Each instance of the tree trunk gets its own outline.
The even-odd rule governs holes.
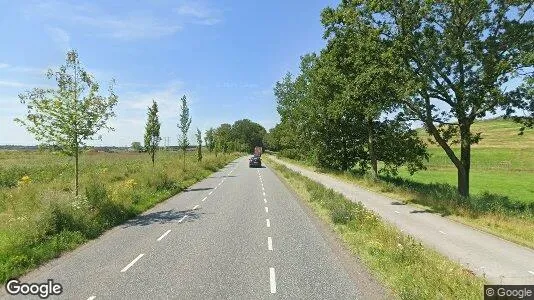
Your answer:
[[[378,170],[376,154],[374,150],[374,124],[373,119],[369,118],[367,122],[368,130],[368,149],[371,165],[371,172],[372,178],[376,180],[378,177]]]
[[[183,150],[183,169],[185,172],[185,162],[186,154],[186,150]]]
[[[461,164],[458,169],[458,192],[461,196],[465,197],[469,197],[469,188],[470,166],[471,138],[470,137],[470,125],[466,120],[460,124],[460,128],[461,148],[460,158]]]
[[[155,163],[155,151],[153,151],[151,157],[153,167],[154,169]]]
[[[78,196],[79,192],[79,148],[78,143],[76,142],[75,149],[75,195]],[[76,134],[76,140],[77,142],[77,136]]]

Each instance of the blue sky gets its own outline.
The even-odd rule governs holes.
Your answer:
[[[36,143],[32,136],[12,120],[24,115],[25,109],[16,96],[25,90],[40,86],[53,86],[55,82],[44,79],[46,68],[62,65],[67,49],[77,49],[83,64],[103,84],[115,77],[119,103],[116,109],[117,117],[110,121],[116,130],[110,133],[102,132],[102,140],[90,144],[123,146],[142,139],[147,107],[155,98],[160,105],[163,136],[169,136],[175,144],[178,133],[179,98],[185,93],[188,97],[192,114],[191,139],[197,127],[203,130],[224,122],[231,123],[239,119],[248,118],[270,128],[279,122],[272,87],[287,71],[297,72],[299,63],[299,57],[305,53],[316,51],[323,47],[320,11],[327,6],[335,6],[338,1],[192,1],[175,1],[153,0],[142,4],[131,1],[99,1],[75,2],[46,0],[33,2],[0,0],[0,97],[0,144],[15,144],[30,145]]]

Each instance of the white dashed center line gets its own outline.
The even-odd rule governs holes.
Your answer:
[[[210,191],[209,194],[210,195],[214,192],[212,191]]]
[[[144,256],[144,254],[140,254],[140,255],[136,257],[136,258],[120,271],[121,272],[125,272],[137,262],[140,258]]]
[[[268,212],[268,207],[265,207],[265,210],[267,214]]]
[[[264,203],[267,203],[267,201],[265,197],[264,199]]]
[[[264,191],[263,194],[264,198],[266,195]]]
[[[193,210],[196,210],[199,206],[200,205],[195,205],[193,208]]]
[[[527,271],[531,274],[534,275],[534,271]]]
[[[266,226],[269,227],[270,227],[270,220],[268,219],[266,219]]]
[[[178,222],[179,223],[181,223],[187,216],[188,215],[184,215]]]
[[[395,213],[400,214],[400,212],[399,211],[395,211]]]
[[[276,293],[276,285],[275,272],[274,268],[270,268],[270,290],[272,294]]]
[[[272,238],[270,237],[268,237],[268,250],[272,251],[273,250],[272,243]]]
[[[440,230],[439,232],[444,235],[446,235],[446,233]]]
[[[96,296],[92,296],[87,299],[88,300],[93,300],[97,297]]]
[[[200,201],[204,202],[207,198],[208,197],[205,197]]]
[[[167,235],[171,232],[171,230],[167,230],[164,234],[157,239],[157,241],[160,241]]]

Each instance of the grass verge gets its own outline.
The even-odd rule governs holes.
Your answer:
[[[323,220],[328,223],[341,238],[353,254],[357,256],[376,274],[379,279],[402,299],[479,299],[483,290],[484,280],[474,275],[460,265],[432,250],[424,248],[421,244],[410,237],[403,234],[393,226],[383,222],[376,215],[364,208],[361,203],[353,203],[340,194],[288,169],[284,166],[267,159],[273,170],[280,175],[313,210]]]
[[[80,195],[75,197],[72,192],[72,174],[67,160],[48,152],[12,152],[0,154],[0,160],[3,164],[0,170],[0,237],[0,282],[5,283],[8,279],[20,276],[43,263],[79,246],[88,240],[96,238],[105,231],[130,219],[203,179],[241,155],[237,153],[217,156],[206,153],[202,162],[198,162],[194,153],[187,155],[186,168],[183,168],[181,154],[176,152],[161,152],[154,168],[145,154],[112,153],[84,155],[82,162],[82,171]]]

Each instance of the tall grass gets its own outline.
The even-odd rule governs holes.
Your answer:
[[[157,167],[153,168],[147,154],[109,153],[87,154],[82,156],[81,196],[75,197],[72,192],[72,169],[67,158],[44,152],[0,152],[0,235],[0,282],[6,282],[9,278],[18,276],[65,251],[73,249],[82,243],[98,236],[108,229],[122,223],[206,177],[238,156],[234,154],[214,156],[207,153],[200,164],[193,154],[188,155],[185,171],[182,167],[181,154],[170,152],[160,152],[156,162]]]
[[[309,204],[316,213],[334,229],[354,255],[358,256],[378,277],[384,283],[402,299],[479,299],[483,290],[484,281],[463,268],[462,266],[423,246],[412,238],[403,234],[396,228],[383,222],[380,218],[366,209],[359,203],[353,203],[340,194],[317,183],[276,163],[269,161],[274,170]]]

